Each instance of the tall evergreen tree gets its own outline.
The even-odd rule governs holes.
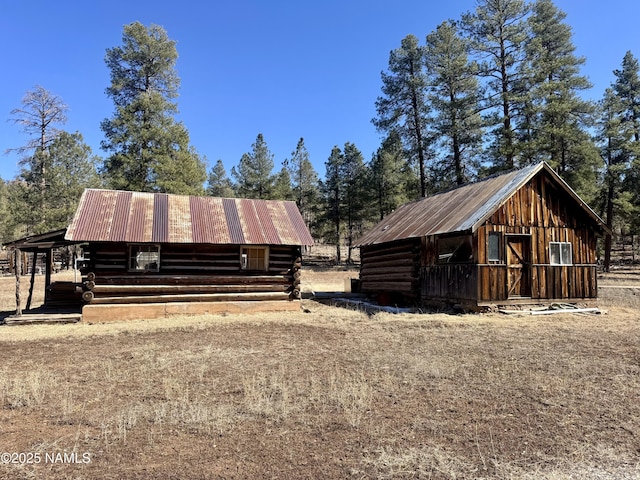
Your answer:
[[[368,188],[373,198],[372,203],[375,207],[375,212],[372,212],[372,220],[381,220],[399,206],[412,199],[410,181],[410,174],[406,170],[406,163],[404,159],[403,149],[401,140],[397,132],[392,131],[388,137],[383,141],[382,145],[373,156],[368,168]]]
[[[473,177],[478,166],[477,153],[482,141],[482,119],[480,115],[480,92],[477,77],[477,65],[468,61],[468,42],[459,36],[455,24],[443,21],[436,30],[427,36],[426,45],[426,65],[430,83],[430,93],[428,97],[432,110],[431,124],[439,141],[439,161],[437,166],[440,173],[435,175],[442,187],[447,188],[451,183],[461,185]]]
[[[633,208],[630,202],[630,193],[622,190],[622,185],[633,155],[633,128],[631,123],[624,121],[623,103],[612,88],[608,88],[600,105],[600,118],[597,138],[604,163],[604,176],[602,185],[601,202],[601,209],[607,225],[613,231],[616,224],[628,224]],[[609,272],[611,260],[612,237],[609,233],[605,236],[604,253],[604,270]]]
[[[418,164],[421,197],[427,195],[427,163],[429,140],[427,129],[428,121],[428,105],[426,101],[427,80],[424,67],[425,66],[424,47],[420,46],[417,37],[409,35],[401,41],[401,47],[390,52],[388,68],[388,73],[382,72],[381,76],[383,84],[382,89],[383,96],[379,97],[376,102],[377,117],[372,120],[379,131],[388,133],[393,130],[399,133],[407,151],[407,158]]]
[[[472,48],[479,61],[481,77],[487,79],[486,107],[490,109],[487,117],[491,124],[499,126],[494,130],[494,141],[490,152],[492,156],[493,170],[508,170],[514,168],[516,153],[516,126],[513,118],[518,106],[521,102],[517,90],[519,65],[524,59],[524,45],[527,39],[527,31],[525,19],[528,13],[527,4],[522,0],[479,0],[477,8],[474,12],[463,15],[463,27],[472,42]]]
[[[277,200],[286,200],[290,201],[295,200],[294,192],[292,186],[291,177],[288,169],[284,165],[281,169],[274,177],[273,189],[271,198]]]
[[[326,220],[331,226],[327,235],[328,241],[336,245],[336,260],[339,265],[341,262],[341,252],[342,234],[344,215],[344,200],[345,194],[342,174],[343,174],[344,155],[339,147],[334,146],[328,159],[325,163],[326,172],[324,182],[321,183],[322,192],[324,196],[326,207],[325,212]]]
[[[290,159],[285,160],[285,164],[289,171],[292,184],[294,198],[303,218],[308,225],[313,224],[316,216],[317,205],[320,197],[318,175],[313,166],[309,158],[309,154],[304,143],[304,139],[300,138],[295,149],[292,153]]]
[[[344,214],[346,225],[346,238],[348,250],[347,262],[352,263],[352,246],[354,241],[362,232],[363,226],[366,216],[367,210],[370,205],[370,194],[366,184],[367,174],[363,156],[359,149],[352,143],[348,142],[344,144],[343,155],[343,160],[340,166],[340,176],[343,182]]]
[[[617,69],[613,72],[616,78],[613,88],[621,104],[620,118],[625,130],[631,132],[632,137],[629,147],[628,170],[624,176],[622,190],[630,195],[636,212],[640,211],[640,69],[639,62],[629,50],[623,58],[621,69]],[[636,231],[640,230],[640,220],[637,215],[632,215],[632,227]]]
[[[153,24],[147,28],[137,21],[124,27],[122,46],[107,49],[106,62],[111,74],[111,84],[105,91],[114,102],[115,110],[113,117],[102,122],[101,126],[106,138],[102,143],[102,148],[111,153],[103,165],[103,171],[111,187],[128,190],[147,191],[157,191],[182,194],[199,194],[203,192],[203,184],[206,179],[206,168],[204,162],[189,144],[189,136],[184,124],[173,120],[178,111],[174,100],[177,96],[180,82],[174,67],[178,56],[174,40],[170,40],[162,27]]]
[[[19,163],[22,168],[22,182],[26,182],[23,186],[29,193],[29,203],[25,205],[28,211],[29,223],[28,233],[41,233],[46,227],[48,221],[46,217],[46,192],[48,175],[47,166],[51,161],[49,148],[62,132],[58,127],[67,122],[66,112],[68,108],[61,98],[51,93],[39,85],[32,90],[27,92],[23,98],[21,107],[11,111],[11,121],[21,127],[22,131],[28,135],[27,143],[23,146],[7,150],[7,152],[14,151],[21,155]]]
[[[224,166],[222,160],[219,159],[211,169],[208,178],[207,195],[217,197],[230,198],[235,196],[232,183],[228,177]]]
[[[616,80],[613,86],[615,92],[622,103],[622,109],[623,121],[629,125],[633,133],[633,139],[636,143],[640,143],[640,66],[638,60],[631,51],[627,51],[622,62],[622,68],[614,70]]]
[[[81,195],[85,188],[101,186],[96,169],[97,158],[92,155],[90,147],[84,143],[82,136],[78,133],[72,134],[65,132],[60,132],[44,153],[38,150],[34,156],[33,164],[45,166],[42,170],[38,168],[24,168],[19,175],[15,186],[11,189],[14,208],[21,212],[16,220],[21,223],[24,235],[47,232],[68,225],[76,208]],[[44,192],[41,191],[40,185],[46,185]]]
[[[231,173],[236,183],[236,191],[240,197],[258,199],[270,199],[273,192],[275,177],[271,174],[274,167],[273,156],[266,143],[262,134],[258,134],[250,153],[245,153],[241,158],[237,169],[233,167]]]
[[[592,87],[587,78],[579,74],[579,69],[585,62],[584,58],[575,56],[571,28],[564,21],[566,14],[558,9],[551,0],[538,0],[533,4],[532,13],[528,21],[532,36],[525,48],[529,70],[532,78],[530,95],[536,114],[533,141],[536,150],[580,193],[588,194],[585,188],[595,184],[596,163],[598,158],[587,130],[591,123],[594,110],[592,103],[581,98],[580,92]]]

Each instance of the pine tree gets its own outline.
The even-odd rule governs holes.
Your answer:
[[[292,186],[291,177],[287,168],[285,166],[275,175],[274,180],[272,198],[276,200],[286,200],[290,201],[294,200],[294,192]]]
[[[624,177],[622,191],[630,195],[634,210],[626,212],[631,215],[632,222],[631,226],[636,231],[640,230],[640,220],[637,214],[640,210],[640,69],[639,62],[629,50],[625,55],[622,62],[622,68],[613,72],[616,78],[613,88],[621,104],[620,118],[625,130],[630,131],[632,136],[629,149],[628,169]]]
[[[240,197],[258,199],[270,199],[273,192],[275,177],[271,174],[274,167],[273,155],[270,151],[261,133],[258,135],[250,153],[245,153],[241,158],[237,169],[233,167],[231,173],[236,183],[236,191]]]
[[[340,148],[336,146],[332,150],[329,158],[325,163],[326,170],[325,177],[325,181],[321,183],[321,187],[325,200],[325,217],[327,221],[331,226],[327,236],[328,241],[336,245],[336,260],[339,265],[341,262],[341,251],[342,229],[344,217],[344,198],[345,194],[342,174],[344,161],[344,156]]]
[[[375,206],[375,211],[372,216],[372,220],[381,220],[399,206],[412,199],[410,181],[411,172],[407,173],[404,157],[402,143],[397,132],[392,131],[374,155],[369,165],[368,188],[373,198],[372,202]]]
[[[437,167],[439,174],[434,175],[442,188],[447,188],[452,184],[461,185],[473,177],[478,166],[477,156],[482,140],[482,119],[479,112],[480,91],[477,79],[477,65],[468,61],[468,42],[459,36],[455,25],[450,22],[442,22],[436,30],[427,36],[426,45],[426,64],[431,89],[428,97],[432,110],[431,124],[438,140],[440,158]]]
[[[49,145],[44,153],[39,149],[32,158],[33,164],[42,166],[42,169],[25,167],[18,176],[16,184],[11,190],[15,210],[20,212],[16,220],[21,223],[24,235],[44,232],[64,227],[69,224],[84,189],[101,186],[96,169],[97,158],[92,155],[90,147],[84,143],[82,136],[78,133],[72,134],[61,131]],[[41,185],[46,186],[42,192]]]
[[[493,170],[509,170],[514,168],[517,148],[514,120],[514,115],[521,100],[518,96],[517,91],[519,65],[524,60],[524,45],[527,39],[527,30],[525,20],[529,9],[523,0],[479,0],[475,12],[463,15],[463,28],[472,42],[472,50],[479,61],[479,75],[487,80],[486,108],[490,109],[487,118],[491,124],[499,126],[494,130],[494,140],[491,150]]]
[[[359,149],[352,143],[348,142],[344,145],[342,162],[339,169],[341,178],[343,183],[343,189],[344,219],[346,223],[346,236],[348,251],[347,262],[352,263],[352,246],[355,239],[362,233],[364,220],[365,220],[368,207],[371,203],[369,198],[370,194],[366,187],[366,180],[367,174],[363,156]]]
[[[26,144],[20,147],[6,150],[8,152],[15,151],[22,156],[19,163],[22,168],[21,175],[21,181],[26,183],[19,188],[11,191],[23,191],[25,198],[28,191],[28,203],[24,204],[27,227],[26,234],[45,232],[48,224],[46,213],[47,180],[51,176],[47,166],[51,161],[49,149],[63,131],[57,127],[67,122],[66,112],[68,108],[61,98],[49,92],[40,86],[36,86],[33,91],[27,91],[21,102],[22,106],[11,111],[11,121],[21,127],[22,131],[29,136]]]
[[[222,160],[219,159],[211,169],[208,178],[207,195],[217,197],[230,198],[235,196],[232,183],[228,177],[224,166]]]
[[[600,105],[601,118],[598,127],[598,141],[602,158],[605,166],[601,197],[602,208],[607,226],[613,230],[616,223],[628,225],[632,213],[634,209],[630,202],[631,194],[622,190],[623,181],[633,156],[633,141],[634,133],[632,124],[624,120],[624,108],[623,103],[612,88],[608,88]],[[612,239],[608,233],[605,237],[604,252],[604,271],[610,271]]]
[[[428,106],[426,100],[427,79],[424,69],[425,65],[424,48],[420,46],[417,37],[409,35],[401,41],[401,47],[390,52],[388,68],[388,73],[382,72],[381,76],[383,84],[382,89],[383,95],[376,100],[377,117],[372,120],[379,131],[388,133],[393,130],[399,133],[407,151],[407,158],[418,164],[421,197],[427,195],[427,164],[429,136],[427,131],[428,119]]]
[[[598,158],[587,129],[591,124],[594,107],[591,102],[581,99],[580,92],[592,87],[586,77],[579,75],[579,70],[586,60],[575,56],[571,28],[564,21],[566,14],[558,9],[550,0],[537,0],[533,5],[532,14],[528,21],[532,36],[525,49],[532,79],[530,95],[536,112],[535,133],[532,140],[538,153],[548,162],[579,192],[586,196],[592,194],[588,187],[595,185]]]
[[[111,153],[103,165],[103,172],[112,188],[140,191],[157,191],[181,194],[201,194],[206,176],[206,168],[204,162],[189,144],[189,135],[183,124],[174,120],[178,110],[174,100],[177,96],[180,82],[175,69],[175,64],[178,56],[174,41],[170,40],[163,28],[154,24],[147,28],[137,21],[124,27],[123,46],[107,49],[106,63],[111,73],[111,84],[106,91],[116,108],[113,117],[102,122],[101,126],[106,138],[102,143],[102,148]]]
[[[309,154],[304,143],[304,139],[300,138],[295,149],[292,153],[290,159],[285,160],[285,165],[289,171],[292,184],[294,198],[303,218],[308,225],[312,225],[315,221],[317,214],[317,206],[320,196],[318,175],[313,166],[309,158]]]

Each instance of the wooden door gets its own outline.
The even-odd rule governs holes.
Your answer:
[[[526,236],[506,236],[506,245],[508,277],[508,298],[519,297],[531,297],[530,258],[530,237]]]

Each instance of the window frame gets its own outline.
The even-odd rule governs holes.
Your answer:
[[[501,232],[489,232],[487,239],[487,263],[493,263],[497,264],[504,263],[503,246],[502,240],[503,236]],[[491,254],[492,254],[491,242],[491,238],[496,239],[497,245],[496,244],[498,255],[497,253],[497,258],[492,258]]]
[[[269,265],[269,247],[267,246],[243,245],[240,249],[240,270],[250,272],[267,272]],[[248,252],[252,250],[255,251],[262,251],[264,255],[263,264],[262,268],[249,268],[251,264],[251,259],[248,255]],[[245,264],[244,259],[245,255],[247,255]]]
[[[573,251],[571,242],[566,242],[554,241],[549,243],[549,265],[560,266],[573,265]],[[553,250],[554,246],[558,249],[557,254],[558,261],[554,261],[554,257]],[[566,250],[562,248],[565,247],[568,246],[568,260],[565,258],[566,254]]]
[[[140,243],[136,244],[128,244],[127,270],[130,272],[160,272],[160,264],[161,248],[160,244],[147,244]],[[134,257],[133,255],[134,249],[144,249],[150,249],[148,250],[138,250],[137,253],[156,253],[156,266],[154,269],[137,267],[137,268],[132,267],[132,261]],[[145,266],[151,265],[151,263],[147,263]]]
[[[473,237],[470,235],[453,235],[449,236],[441,236],[437,238],[437,243],[436,247],[437,251],[437,264],[472,264],[474,260],[473,249]],[[470,256],[462,262],[456,256],[462,247],[468,248]],[[446,246],[448,247],[455,246],[455,248],[442,248]]]

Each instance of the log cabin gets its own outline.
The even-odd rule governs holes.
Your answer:
[[[360,290],[384,302],[422,305],[458,304],[466,308],[480,309],[497,305],[593,302],[597,297],[597,271],[596,239],[610,230],[599,217],[546,162],[486,179],[403,205],[390,214],[356,242],[361,253]]]
[[[294,201],[285,201],[203,197],[95,189],[86,189],[83,194],[71,223],[66,229],[47,235],[11,242],[10,247],[32,251],[44,251],[51,245],[81,244],[84,254],[81,264],[82,281],[70,287],[81,294],[83,304],[82,315],[84,321],[103,321],[111,319],[153,318],[176,314],[198,314],[202,313],[272,311],[299,309],[302,247],[314,243]],[[66,293],[47,281],[45,304],[54,302]],[[41,245],[43,238],[50,242]]]

